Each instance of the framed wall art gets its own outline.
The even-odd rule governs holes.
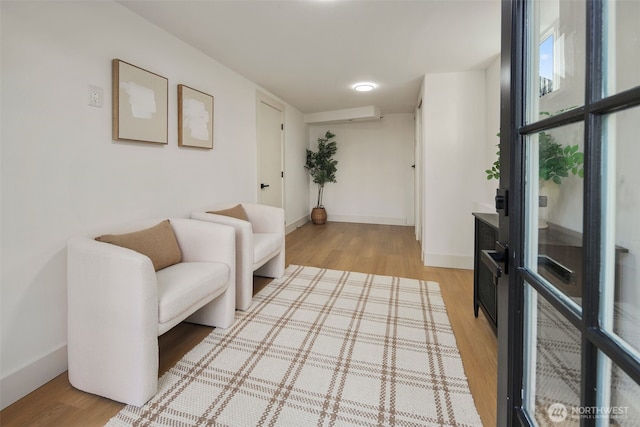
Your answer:
[[[112,64],[113,128],[113,139],[168,144],[168,79],[118,59],[113,59]]]
[[[178,145],[181,146],[213,149],[213,130],[214,108],[214,97],[184,85],[180,84],[178,87]]]

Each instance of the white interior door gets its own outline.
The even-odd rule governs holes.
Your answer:
[[[276,101],[258,92],[257,101],[257,122],[258,164],[258,202],[262,204],[278,207],[284,207],[283,198],[283,159],[284,111],[284,106]]]

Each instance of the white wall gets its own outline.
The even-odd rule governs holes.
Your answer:
[[[307,172],[304,167],[309,130],[309,126],[304,123],[304,115],[295,108],[285,108],[285,145],[284,160],[285,176],[284,180],[285,190],[285,197],[286,231],[289,232],[309,221],[308,199],[310,197]]]
[[[329,221],[403,225],[413,225],[414,210],[413,205],[413,171],[412,167],[414,154],[414,114],[387,114],[380,120],[334,124],[312,125],[309,131],[309,146],[313,151],[317,151],[317,139],[324,136],[328,129],[335,134],[338,148],[335,158],[338,162],[336,177],[338,183],[329,183],[325,185],[323,204],[327,210]],[[310,208],[315,206],[317,198],[317,185],[310,181]]]
[[[71,236],[127,221],[151,217],[188,216],[191,209],[223,201],[255,201],[257,197],[256,174],[256,85],[112,1],[92,2],[1,2],[2,95],[1,163],[1,275],[1,403],[3,407],[66,370],[66,240]],[[169,145],[116,142],[111,140],[111,60],[116,57],[169,78]],[[215,96],[214,150],[177,148],[177,86],[179,82]],[[307,136],[301,113],[287,105],[285,147],[288,170],[302,170]],[[292,185],[288,180],[287,219],[292,221],[308,208],[308,185]],[[103,109],[88,106],[88,85],[102,86],[106,97]]]
[[[495,143],[487,141],[487,134],[495,132],[488,130],[486,108],[499,108],[495,105],[487,106],[486,71],[470,71],[453,73],[429,74],[425,76],[422,90],[423,132],[424,200],[422,247],[424,265],[473,269],[473,218],[471,214],[483,203],[487,203],[487,184],[486,175],[488,146]]]

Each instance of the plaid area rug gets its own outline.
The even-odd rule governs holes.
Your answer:
[[[161,378],[157,395],[141,408],[126,406],[107,426],[296,426],[480,426],[481,422],[472,398],[438,283],[401,278],[296,266],[288,266],[285,277],[273,281],[255,296],[252,307],[247,312],[237,312],[235,323],[226,330],[216,329]]]

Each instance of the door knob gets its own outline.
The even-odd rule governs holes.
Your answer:
[[[497,263],[503,262],[503,258],[499,252],[487,250],[481,250],[481,259],[484,265],[489,268],[491,272],[496,279],[501,277],[503,272],[502,266]]]
[[[269,186],[269,184],[267,184],[261,183],[260,187],[261,189],[268,188]]]
[[[494,277],[494,284],[497,284],[498,279],[504,275],[502,274],[508,274],[508,246],[500,243],[501,242],[495,242],[495,250],[481,250],[481,261],[491,272]]]

